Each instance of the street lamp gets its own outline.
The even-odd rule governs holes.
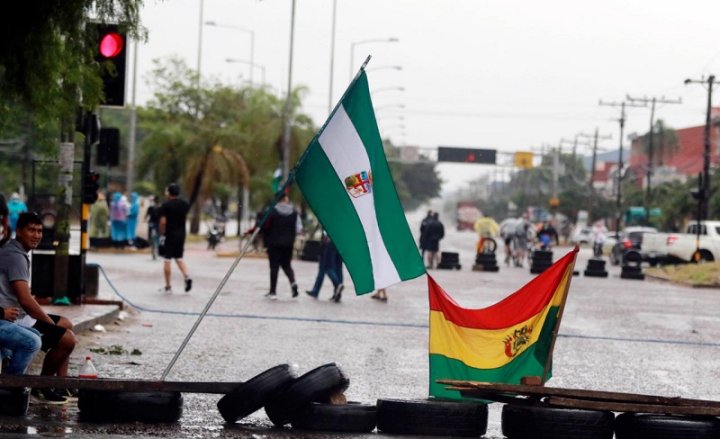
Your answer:
[[[366,69],[366,72],[376,71],[379,70],[385,70],[389,69],[396,70],[400,71],[403,70],[402,66],[396,65],[392,65],[394,66],[377,66]]]
[[[368,39],[351,43],[350,69],[350,81],[354,76],[354,56],[355,46],[362,44],[375,43],[396,42],[400,41],[395,36],[390,38]]]
[[[228,63],[238,63],[247,64],[251,66],[251,68],[258,68],[261,70],[262,80],[262,85],[265,85],[265,73],[266,71],[265,66],[253,63],[254,62],[233,58],[227,58],[225,61]],[[252,84],[252,80],[251,78],[250,81]],[[252,79],[252,74],[251,73],[251,77]]]
[[[214,21],[205,21],[204,24],[208,26],[233,29],[248,33],[250,34],[250,60],[248,64],[250,65],[250,81],[253,82],[253,76],[254,56],[255,36],[255,32],[252,30],[237,26],[225,24],[221,24]],[[264,84],[264,78],[263,81]]]
[[[699,80],[687,79],[683,83],[687,85],[691,83],[708,84],[708,91],[707,106],[706,121],[704,133],[704,158],[703,175],[702,206],[701,215],[702,219],[707,219],[709,212],[710,186],[710,156],[711,150],[710,137],[713,84],[715,80],[715,75],[710,75],[707,79],[703,78]]]

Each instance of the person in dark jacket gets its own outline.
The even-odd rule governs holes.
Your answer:
[[[296,235],[302,231],[301,219],[286,195],[275,206],[270,213],[262,229],[270,266],[270,290],[265,296],[272,300],[276,299],[276,290],[279,268],[282,268],[291,284],[293,298],[298,297],[298,289],[291,264],[293,248]]]
[[[428,253],[427,268],[435,268],[437,261],[437,254],[439,250],[439,242],[444,236],[444,225],[440,222],[438,213],[434,212],[432,217],[432,221],[428,224],[426,232],[427,236],[426,244],[427,244],[426,250]]]
[[[427,230],[429,225],[433,219],[433,212],[429,209],[426,216],[422,221],[420,226],[419,247],[421,251],[421,256],[424,261],[425,257],[425,253],[427,246],[427,237],[428,239]]]

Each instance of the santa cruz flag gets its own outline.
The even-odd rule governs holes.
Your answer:
[[[551,348],[564,301],[572,276],[577,249],[575,249],[513,294],[492,306],[481,309],[464,309],[454,302],[432,278],[428,276],[430,308],[430,339],[429,346],[430,368],[430,395],[443,398],[462,399],[459,391],[447,390],[445,385],[435,382],[441,379],[518,384],[523,376],[550,376]]]
[[[362,294],[422,275],[425,269],[409,228],[388,167],[374,113],[365,72],[361,70],[326,123],[310,144],[295,169],[295,178],[306,200],[338,249],[351,276],[357,293]]]

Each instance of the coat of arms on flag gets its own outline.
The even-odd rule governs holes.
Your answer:
[[[372,182],[372,177],[370,173],[366,171],[360,171],[362,172],[352,175],[345,178],[345,184],[351,196],[356,198],[367,194],[371,192]]]

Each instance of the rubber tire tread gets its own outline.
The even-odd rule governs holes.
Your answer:
[[[502,410],[502,432],[509,439],[612,439],[614,428],[614,414],[608,411],[529,406],[506,404]]]
[[[309,405],[295,416],[291,422],[292,427],[297,429],[323,431],[367,433],[373,431],[377,424],[377,409],[375,405],[348,402],[347,404],[341,405],[337,405],[318,403],[313,403]]]
[[[2,388],[0,391],[0,416],[26,416],[29,403],[30,388]]]
[[[708,417],[673,415],[644,414],[640,413],[622,413],[616,418],[615,429],[617,439],[715,439],[720,438],[720,419],[715,417]]]
[[[346,390],[349,386],[349,379],[335,363],[328,363],[308,372],[292,381],[286,388],[279,392],[265,404],[265,412],[273,424],[277,426],[282,426],[291,422],[294,416],[300,412],[313,402],[328,402],[329,397],[334,393]]]
[[[464,437],[479,437],[487,431],[488,409],[486,404],[477,403],[433,400],[412,400],[378,399],[377,404],[377,424],[379,430],[386,433]]]
[[[295,368],[287,364],[283,364],[268,369],[245,382],[241,384],[231,392],[222,397],[217,404],[218,409],[224,420],[228,423],[233,423],[249,415],[263,407],[276,393],[285,387],[294,380],[297,376]]]
[[[181,392],[131,392],[108,390],[96,390],[80,389],[78,399],[78,407],[80,411],[80,421],[100,422],[113,421],[125,422],[170,423],[178,421],[182,415],[183,409],[183,398]]]

